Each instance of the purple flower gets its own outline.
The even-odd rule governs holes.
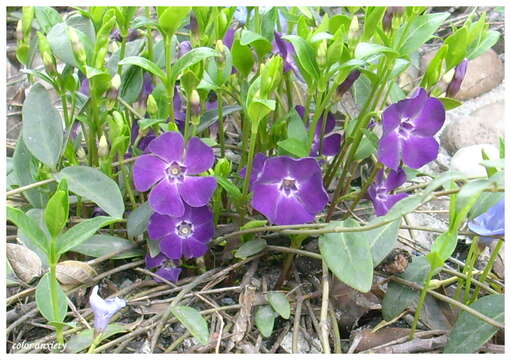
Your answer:
[[[236,29],[233,27],[229,27],[225,34],[223,41],[224,45],[230,49],[232,48],[232,46],[234,39]]]
[[[267,156],[262,153],[257,153],[254,158],[252,168],[252,170],[249,182],[251,188],[253,183],[255,182],[260,174],[266,160],[267,160]],[[246,174],[246,169],[245,167],[241,169],[239,173],[242,178],[245,178]]]
[[[90,96],[90,89],[89,80],[88,78],[84,78],[81,83],[79,90],[79,92],[86,96]]]
[[[396,202],[408,196],[408,193],[391,194],[392,191],[403,184],[406,180],[406,175],[403,169],[399,168],[397,172],[393,170],[384,179],[384,170],[380,170],[376,176],[376,180],[368,189],[368,195],[372,202],[377,216],[384,216]]]
[[[112,316],[120,309],[126,306],[126,301],[120,298],[116,297],[112,299],[107,299],[105,300],[98,295],[98,284],[92,290],[91,294],[89,299],[91,308],[94,314],[94,326],[96,331],[101,333],[105,330]]]
[[[310,155],[315,157],[320,155],[333,156],[337,155],[340,149],[340,145],[342,138],[341,134],[331,132],[334,130],[335,124],[335,120],[334,115],[330,112],[328,112],[324,131],[323,140],[321,144],[321,135],[323,123],[324,115],[320,118],[317,124],[314,135]],[[305,112],[305,109],[302,105],[296,105],[295,109],[303,120]],[[321,146],[321,152],[320,149],[320,144]]]
[[[284,62],[284,72],[289,72],[287,71],[293,70],[295,74],[299,75],[299,70],[294,59],[295,51],[293,45],[289,42],[282,39],[282,34],[278,32],[274,32],[273,51],[274,54],[279,54],[282,58]]]
[[[459,91],[461,87],[461,85],[466,73],[468,65],[468,59],[465,58],[462,62],[455,67],[455,72],[452,79],[447,88],[446,92],[446,96],[451,98],[455,96]]]
[[[320,167],[315,159],[311,158],[294,159],[286,156],[280,156],[267,159],[264,163],[261,172],[252,185],[253,198],[251,203],[253,208],[265,215],[273,223],[279,225],[299,224],[313,221],[316,214],[322,211],[328,202],[328,196],[323,186]]]
[[[481,236],[481,240],[485,243],[489,243],[496,239],[493,237],[503,237],[505,233],[505,199],[503,198],[496,204],[491,207],[484,213],[468,222],[468,226],[471,231]]]
[[[214,232],[213,216],[208,206],[198,207],[191,207],[185,204],[185,209],[183,215],[174,217],[155,213],[151,216],[148,226],[148,233],[150,238],[154,240],[159,240],[160,244],[160,251],[166,256],[171,259],[176,260],[182,257],[189,258],[204,256],[208,249],[207,243],[212,239]]]
[[[394,17],[395,16],[399,17],[400,16],[404,13],[405,9],[404,7],[388,7],[386,11],[382,20],[382,23],[384,31],[388,31],[391,30],[392,26],[392,21]]]
[[[148,146],[148,154],[143,155],[136,160],[133,171],[134,184],[137,191],[147,191],[152,187],[149,197],[149,202],[153,210],[160,214],[181,217],[185,212],[185,203],[193,207],[202,207],[208,203],[216,187],[216,181],[214,177],[208,176],[194,176],[210,169],[214,162],[213,150],[197,137],[191,137],[186,146],[186,152],[183,136],[177,132],[167,132],[154,139]]]
[[[142,136],[137,145],[137,146],[140,150],[145,151],[148,146],[152,140],[153,140],[157,137],[156,136],[153,130],[149,129],[146,134],[145,136]],[[133,123],[131,131],[131,145],[133,145],[137,138],[139,134],[140,129],[137,121]],[[131,154],[131,149],[129,153]]]
[[[353,70],[347,77],[338,87],[336,90],[338,96],[341,97],[351,88],[355,81],[359,78],[360,74],[361,74],[359,70]]]
[[[155,268],[159,269],[154,273],[165,279],[174,283],[176,283],[182,270],[181,268],[175,266],[174,262],[162,253],[160,253],[154,257],[151,257],[148,253],[145,258],[146,266],[148,269]],[[155,277],[155,282],[162,282],[161,280]]]
[[[443,125],[445,118],[445,110],[443,104],[437,99],[429,96],[424,89],[420,87],[413,97],[403,100],[389,106],[383,113],[382,119],[383,125],[383,134],[379,143],[378,158],[384,165],[397,171],[401,159],[409,167],[416,169],[435,159],[438,155],[439,145],[434,137]]]
[[[190,41],[183,41],[179,43],[178,48],[177,56],[178,60],[180,58],[187,53],[192,50],[192,46]]]

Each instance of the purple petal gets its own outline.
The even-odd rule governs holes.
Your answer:
[[[260,175],[256,182],[259,183],[281,183],[282,179],[288,176],[288,167],[291,162],[289,157],[280,156],[278,157],[268,158],[264,163],[264,165]]]
[[[496,204],[491,207],[484,213],[475,218],[468,223],[468,226],[471,231],[481,236],[504,236],[505,232],[505,200],[504,198]]]
[[[187,207],[187,210],[185,215],[190,221],[190,222],[194,224],[194,226],[199,226],[203,224],[210,223],[212,223],[213,219],[213,216],[211,211],[208,206],[205,206],[201,207]]]
[[[154,240],[160,239],[169,234],[175,231],[176,224],[176,220],[172,217],[166,215],[162,215],[157,213],[153,213],[150,218],[148,225],[148,233],[150,238]],[[151,264],[164,261],[166,259],[159,259],[160,254],[154,258],[150,258],[150,262]],[[146,256],[146,264],[148,260]]]
[[[310,157],[298,159],[294,159],[289,157],[283,157],[286,161],[288,165],[286,166],[289,170],[289,176],[297,180],[297,182],[301,184],[302,182],[306,181],[316,174],[320,174],[321,170],[316,159]]]
[[[182,271],[182,269],[178,267],[164,267],[166,268],[162,268],[157,271],[156,270],[156,274],[164,278],[165,279],[174,283],[177,283],[179,276]],[[161,282],[162,281],[157,278],[155,278],[156,283],[157,282]]]
[[[386,134],[394,130],[400,125],[401,121],[401,117],[399,111],[398,102],[397,104],[393,104],[388,107],[387,108],[383,113],[382,115],[383,133]]]
[[[208,250],[208,246],[204,243],[200,241],[196,240],[192,237],[189,238],[183,241],[183,249],[182,253],[185,258],[194,258],[203,256],[207,251]]]
[[[230,49],[232,48],[233,40],[234,40],[235,30],[233,27],[229,27],[224,36],[223,42],[225,46],[226,46]]]
[[[213,177],[185,176],[184,181],[178,184],[179,193],[184,201],[189,205],[193,207],[201,207],[206,205],[210,200],[216,188],[216,179]]]
[[[313,215],[306,211],[304,206],[296,197],[291,197],[281,196],[277,204],[276,211],[276,216],[274,222],[277,225],[289,225],[306,223],[310,222],[314,220],[314,215]]]
[[[436,140],[432,137],[422,137],[410,136],[407,140],[402,142],[403,149],[402,150],[403,162],[408,166],[412,168],[417,169],[428,163],[436,158],[438,154],[439,149],[439,145]]]
[[[182,256],[183,250],[183,242],[186,241],[173,232],[160,240],[160,251],[166,255],[169,258],[173,260],[178,260]]]
[[[445,119],[445,109],[442,103],[438,99],[434,98],[429,98],[422,109],[422,111],[414,118],[410,119],[410,123],[413,124],[414,128],[413,133],[422,136],[433,136],[440,130],[444,123]]]
[[[191,41],[183,41],[179,43],[178,48],[177,57],[178,59],[185,55],[187,53],[192,50],[192,46],[190,42]]]
[[[395,203],[408,196],[408,194],[404,193],[399,193],[401,194],[392,195],[388,195],[385,201],[373,201],[374,206],[375,208],[375,212],[377,216],[382,216],[386,214],[393,206]]]
[[[328,156],[334,156],[338,154],[340,150],[340,145],[342,138],[341,134],[334,133],[328,136],[323,139],[322,149],[321,154]],[[312,151],[314,151],[314,155],[319,154],[320,142],[316,140],[313,144]]]
[[[169,163],[174,161],[181,162],[183,157],[184,143],[183,137],[180,133],[176,132],[166,132],[155,139],[149,144],[148,149],[150,151],[161,157]]]
[[[212,238],[214,234],[214,224],[212,220],[207,223],[201,224],[197,226],[194,226],[193,237],[198,241],[206,243],[210,241]]]
[[[295,109],[301,118],[304,119],[305,113],[305,107],[301,105],[297,105],[296,104]]]
[[[387,190],[388,191],[394,190],[396,188],[402,185],[407,180],[405,171],[401,168],[399,168],[398,171],[391,171],[388,175],[386,180],[384,186]]]
[[[257,182],[253,184],[253,197],[251,203],[252,207],[256,210],[264,215],[273,223],[275,222],[275,213],[276,205],[281,195],[278,189],[278,184],[265,184]]]
[[[149,198],[149,202],[153,210],[160,214],[164,215],[168,215],[176,217],[181,217],[184,213],[184,205],[175,183],[170,183],[167,179],[163,179],[159,184],[154,187],[150,193]]]
[[[324,209],[329,199],[327,194],[323,187],[322,182],[322,178],[321,173],[315,173],[313,176],[304,182],[299,184],[299,188],[297,194],[301,200],[304,207],[307,212],[311,214],[316,214]]]
[[[456,66],[454,75],[446,90],[446,96],[451,98],[455,96],[459,91],[461,87],[461,85],[466,73],[468,65],[468,59],[465,58],[461,63]]]
[[[153,268],[159,266],[167,259],[166,256],[161,253],[160,253],[154,257],[151,257],[148,253],[145,257],[145,263],[147,268]],[[156,237],[159,238],[163,236],[163,235]],[[164,234],[165,235],[169,233],[168,232]]]
[[[392,169],[397,170],[400,161],[401,145],[401,141],[399,137],[396,132],[391,132],[381,137],[379,144],[378,153],[378,157],[379,161],[388,167]]]
[[[189,141],[187,145],[185,160],[186,172],[189,175],[195,175],[210,169],[214,162],[214,154],[212,148],[205,144],[203,141],[196,137],[192,137]]]
[[[257,153],[254,158],[253,162],[251,175],[250,180],[250,185],[252,185],[254,181],[256,181],[259,176],[260,175],[265,162],[267,158],[267,156],[262,153]],[[240,175],[243,179],[244,178],[246,174],[246,168],[242,168],[240,171]]]
[[[103,332],[106,328],[112,316],[120,309],[126,305],[126,301],[123,299],[117,297],[110,299],[105,300],[99,296],[98,291],[98,284],[92,290],[91,294],[89,298],[89,302],[92,310],[94,314],[94,325],[95,329],[99,332]]]
[[[164,161],[157,157],[152,155],[141,155],[135,162],[133,169],[133,179],[135,188],[137,191],[144,192],[148,190],[152,186],[164,177],[167,165]]]

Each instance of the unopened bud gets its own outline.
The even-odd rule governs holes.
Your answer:
[[[384,31],[390,31],[392,28],[392,22],[395,17],[399,17],[403,15],[404,13],[405,8],[403,7],[388,7],[384,15],[382,20],[382,24]]]
[[[119,89],[121,85],[121,78],[119,74],[115,74],[113,78],[111,80],[111,88],[116,89],[114,90],[119,90]]]
[[[352,87],[353,83],[357,80],[360,75],[360,71],[358,70],[353,70],[347,77],[338,87],[336,91],[337,92],[337,96],[341,97]]]
[[[349,40],[356,39],[359,35],[359,31],[360,27],[359,26],[358,17],[356,16],[355,15],[352,19],[351,23],[349,28],[348,37]]]
[[[468,59],[465,58],[462,62],[455,67],[454,74],[447,88],[446,92],[446,96],[450,98],[453,98],[459,91],[461,87],[461,85],[466,73],[468,65]]]
[[[158,106],[156,101],[153,95],[151,94],[150,93],[147,99],[147,112],[153,117],[157,115],[158,113]]]
[[[193,90],[191,94],[190,99],[191,104],[192,114],[196,116],[200,115],[201,109],[200,97],[198,92],[196,91],[198,90]]]
[[[220,176],[224,177],[228,177],[230,174],[232,170],[232,165],[230,161],[224,158],[220,158],[217,162],[214,168],[214,174]]]
[[[100,137],[100,138],[98,146],[98,156],[101,158],[105,158],[109,153],[109,148],[107,140],[104,134]]]
[[[322,40],[318,48],[317,55],[317,61],[320,66],[324,66],[326,64],[327,54],[327,42],[326,40]]]
[[[56,74],[56,68],[55,63],[53,58],[50,54],[46,53],[43,53],[42,56],[43,63],[46,71],[49,74]]]
[[[216,59],[218,63],[222,65],[223,64],[225,63],[225,55],[226,57],[225,50],[225,45],[224,45],[222,40],[217,40],[216,45],[215,47],[220,56],[219,55]]]
[[[84,150],[83,147],[80,146],[76,152],[76,154],[79,160],[82,161],[86,161],[87,159],[87,155]]]
[[[21,42],[23,39],[23,25],[22,20],[20,20],[17,22],[16,33],[16,38],[18,42]]]
[[[68,35],[71,42],[73,52],[77,61],[83,66],[86,62],[86,54],[82,44],[74,28],[70,27],[68,27]]]
[[[199,40],[200,35],[199,30],[199,26],[197,20],[197,19],[194,13],[191,13],[190,18],[190,27],[191,35],[194,40],[194,41]]]

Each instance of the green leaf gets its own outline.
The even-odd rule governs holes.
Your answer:
[[[288,138],[292,138],[297,140],[301,142],[306,142],[308,139],[308,133],[306,128],[304,124],[304,121],[299,115],[294,108],[289,114],[289,120],[287,132]]]
[[[368,292],[371,288],[373,276],[373,264],[372,257],[368,256],[371,252],[371,246],[366,236],[357,232],[345,232],[343,233],[331,233],[322,235],[319,239],[319,245],[321,254],[329,269],[333,272],[335,276],[348,285],[362,292]],[[345,221],[332,222],[327,228],[338,226],[349,227],[359,227],[358,223],[355,220],[349,219]]]
[[[486,192],[481,194],[481,195],[469,212],[467,219],[471,220],[480,215],[484,213],[490,208],[504,198],[505,192],[499,192],[495,193],[491,192]]]
[[[362,235],[366,236],[369,240],[373,261],[373,265],[374,267],[378,266],[383,259],[394,249],[398,236],[401,220],[399,219],[385,225],[375,229],[360,233],[362,237]]]
[[[450,224],[450,228],[457,229],[465,219],[473,205],[474,205],[484,190],[491,185],[491,181],[484,179],[469,182],[462,187],[457,195],[456,204],[456,213],[454,223]]]
[[[250,73],[254,64],[254,58],[252,52],[248,46],[242,46],[239,39],[235,39],[231,51],[233,64],[240,73],[246,78]]]
[[[430,262],[431,268],[435,270],[443,265],[446,260],[451,256],[455,249],[457,244],[458,236],[457,231],[447,231],[438,236],[432,244],[430,252],[427,256],[428,261]]]
[[[261,58],[267,53],[272,50],[272,44],[265,38],[261,35],[249,30],[242,30],[241,35],[240,41],[241,45],[246,46],[250,45],[254,46],[257,54]]]
[[[366,12],[364,24],[364,31],[361,40],[366,41],[370,39],[373,35],[376,30],[381,27],[381,22],[387,7],[379,6],[371,6],[366,8]]]
[[[183,71],[192,66],[198,63],[203,60],[213,56],[217,56],[218,54],[215,50],[207,47],[200,47],[191,50],[180,58],[173,64],[171,72],[171,82],[173,83]]]
[[[29,237],[24,233],[22,229],[18,229],[18,237],[22,244],[37,254],[41,260],[43,267],[48,268],[49,266],[48,258],[48,254],[36,243]],[[34,220],[35,222],[42,231],[47,239],[49,239],[50,235],[46,227],[44,219],[44,212],[42,209],[32,208],[26,212],[26,215]]]
[[[468,31],[466,27],[463,27],[458,30],[449,36],[444,42],[448,46],[448,50],[445,58],[446,64],[446,72],[453,68],[461,62],[466,56],[467,49]]]
[[[59,14],[54,8],[45,6],[37,6],[34,8],[35,12],[35,16],[40,26],[42,31],[46,34],[53,26],[59,23],[63,22],[62,18]]]
[[[57,296],[58,300],[57,313],[54,313],[54,309],[51,301],[50,278],[49,273],[46,273],[40,280],[38,284],[35,292],[35,296],[37,307],[42,315],[49,321],[62,322],[66,316],[68,307],[67,298],[64,292],[61,287],[57,281]]]
[[[36,158],[51,168],[55,168],[60,156],[61,149],[63,144],[63,129],[62,120],[58,111],[53,105],[48,91],[41,85],[41,84],[37,83],[31,88],[23,105],[22,112],[23,139],[26,146],[32,154]]]
[[[267,245],[266,240],[261,238],[260,238],[248,241],[241,246],[240,247],[235,253],[235,257],[242,259],[245,259],[260,252],[265,249]]]
[[[119,221],[119,219],[110,217],[101,216],[89,219],[88,219],[74,226],[64,233],[57,237],[57,253],[61,255],[84,242],[97,232],[101,228],[105,226]]]
[[[160,78],[162,81],[166,81],[166,74],[158,66],[158,65],[147,59],[143,57],[139,56],[130,56],[121,60],[118,64],[123,65],[134,65],[140,67],[149,72]]]
[[[51,28],[47,35],[47,37],[54,55],[68,65],[75,67],[77,67],[77,63],[68,34],[68,28],[72,27],[75,29],[79,39],[85,50],[88,59],[92,56],[93,49],[92,40],[81,30],[65,23],[58,23]]]
[[[445,110],[451,110],[460,106],[463,104],[462,102],[456,99],[443,97],[444,98],[436,98],[441,101],[444,106]]]
[[[407,57],[420,48],[425,42],[429,40],[444,21],[448,18],[450,14],[446,12],[437,13],[422,15],[415,18],[410,25],[408,30],[403,39],[399,36],[395,36],[395,41],[402,45],[399,50],[399,53]]]
[[[215,177],[218,183],[227,193],[230,197],[232,197],[235,202],[239,202],[241,199],[242,194],[241,193],[240,189],[228,179],[224,177],[216,175]]]
[[[251,229],[264,226],[267,224],[267,220],[252,220],[240,227],[240,231],[241,230]],[[241,237],[244,243],[245,242],[251,240],[255,234],[244,234],[246,235],[241,235]]]
[[[462,310],[449,335],[447,344],[442,352],[447,353],[475,353],[487,342],[494,336],[498,329],[484,321]],[[479,299],[469,307],[497,321],[503,323],[505,319],[504,311],[505,309],[505,299],[503,295],[488,295]]]
[[[467,58],[471,60],[476,58],[484,53],[496,44],[501,34],[497,31],[489,30],[479,39],[473,45],[469,47]]]
[[[309,85],[313,83],[320,78],[320,74],[318,65],[316,61],[316,57],[313,48],[302,38],[298,36],[294,35],[287,35],[282,37],[289,41],[293,44],[300,67],[303,71],[302,70],[302,74]]]
[[[167,36],[172,36],[181,26],[181,25],[188,16],[191,10],[191,7],[184,6],[160,7],[162,6],[158,7],[157,6],[158,20],[159,25],[163,32],[165,32]]]
[[[288,138],[277,143],[278,147],[297,158],[302,158],[308,156],[309,152],[308,150],[307,143],[303,141],[298,140],[294,138]]]
[[[382,45],[373,43],[360,42],[355,49],[355,59],[366,59],[374,55],[386,53],[398,55],[396,51],[392,49]]]
[[[272,307],[281,317],[285,319],[289,319],[291,309],[289,301],[287,297],[283,293],[279,292],[269,292],[267,295],[267,299]]]
[[[147,227],[150,218],[153,212],[148,202],[147,202],[135,209],[128,215],[127,222],[127,232],[129,238],[133,238],[142,234],[143,234]]]
[[[145,43],[145,39],[139,39],[126,43],[125,53],[125,57],[135,56],[139,55],[139,54],[143,47]],[[118,64],[120,56],[120,49],[117,49],[109,58],[106,64],[107,69],[112,76],[117,73]],[[123,67],[123,74],[126,70]],[[159,63],[155,61],[155,63]]]
[[[207,322],[200,313],[200,312],[190,307],[186,306],[175,306],[171,308],[173,314],[198,341],[203,345],[207,345],[209,341],[209,336],[210,336]]]
[[[271,336],[274,326],[276,315],[271,306],[267,305],[262,305],[264,306],[259,306],[257,311],[255,315],[255,322],[256,326],[263,336],[263,337],[267,337]]]
[[[127,250],[111,258],[113,259],[125,259],[144,255],[144,251],[132,247],[134,243],[129,240],[115,236],[105,235],[94,235],[86,240],[82,243],[69,250],[71,251],[96,258],[110,253],[124,249],[128,249]]]
[[[121,81],[120,93],[119,93],[123,100],[129,104],[134,103],[138,98],[142,89],[144,79],[143,72],[142,68],[135,66],[129,66],[123,73]]]
[[[85,166],[73,166],[65,168],[55,176],[58,180],[65,179],[67,180],[70,191],[96,203],[100,207],[108,214],[116,218],[122,218],[125,209],[122,196],[118,186],[113,180],[97,169]]]
[[[44,213],[45,221],[48,229],[51,235],[55,237],[60,233],[65,226],[67,222],[69,214],[69,199],[68,194],[67,183],[65,179],[60,182],[60,183],[55,193],[49,200]]]
[[[94,329],[87,329],[71,337],[66,343],[65,352],[68,353],[77,353],[86,349],[90,347],[94,338]],[[101,341],[106,339],[112,336],[120,333],[124,333],[128,331],[126,325],[119,323],[110,323],[107,327],[103,333],[101,333]]]
[[[35,220],[27,215],[22,211],[18,209],[7,206],[7,219],[16,225],[32,243],[36,245],[48,255],[49,249],[49,239],[46,235],[41,229]]]
[[[367,158],[376,151],[378,143],[378,139],[377,135],[373,132],[366,129],[362,129],[364,135],[356,152],[353,158],[358,161],[363,160]]]
[[[442,72],[442,68],[443,62],[448,51],[448,45],[443,45],[436,53],[432,60],[430,62],[426,70],[422,80],[421,85],[422,86],[429,89],[432,86],[436,84],[439,80]]]
[[[419,292],[407,286],[392,281],[388,283],[388,288],[382,303],[382,313],[384,320],[389,321],[393,319],[406,309],[414,306],[418,300]],[[414,257],[412,263],[407,267],[406,271],[397,277],[422,285],[425,280],[430,268],[430,266],[427,260],[424,256],[419,257]]]

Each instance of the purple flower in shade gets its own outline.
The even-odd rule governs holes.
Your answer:
[[[455,71],[452,79],[447,88],[446,92],[446,96],[451,98],[455,96],[459,91],[461,87],[461,85],[466,73],[468,65],[468,59],[465,58],[462,62],[455,67]]]
[[[89,300],[91,308],[94,314],[94,327],[96,331],[100,333],[104,331],[108,325],[111,318],[118,310],[126,306],[126,301],[120,298],[116,297],[112,299],[107,299],[105,300],[98,295],[98,284],[92,290]]]
[[[216,188],[216,181],[214,177],[208,176],[194,176],[210,169],[214,162],[213,150],[197,137],[191,137],[186,146],[186,152],[183,136],[177,132],[166,132],[150,142],[147,148],[148,154],[143,155],[136,160],[133,170],[134,185],[137,191],[147,191],[152,187],[149,197],[149,202],[153,210],[160,214],[181,217],[185,212],[186,204],[195,207],[202,207],[208,203]]]
[[[81,83],[79,90],[79,92],[86,96],[90,96],[90,89],[89,80],[88,78],[84,78]]]
[[[311,158],[294,159],[286,156],[270,157],[265,161],[261,172],[252,185],[253,198],[251,203],[253,208],[265,215],[273,223],[279,225],[301,224],[313,221],[316,214],[323,210],[328,201],[328,196],[323,186],[320,167],[315,159]]]
[[[294,59],[295,51],[293,45],[289,42],[284,40],[281,33],[274,31],[273,52],[274,54],[278,54],[282,57],[284,64],[284,72],[289,72],[287,71],[293,70],[295,74],[299,75],[299,70]]]
[[[424,89],[420,87],[413,97],[400,101],[387,107],[382,116],[383,128],[383,134],[379,143],[378,158],[384,165],[397,171],[401,158],[403,163],[412,168],[417,169],[436,158],[439,150],[439,145],[434,136],[441,128],[445,119],[445,110],[443,104],[437,99],[429,96]]]
[[[175,217],[154,213],[149,220],[148,229],[148,233],[151,239],[155,240],[159,240],[160,250],[165,256],[171,259],[176,260],[182,257],[190,258],[203,256],[207,252],[208,248],[207,244],[212,238],[214,234],[214,226],[212,214],[208,206],[198,207],[191,207],[185,204],[185,209],[183,215]]]
[[[359,78],[360,74],[361,74],[359,70],[353,70],[347,77],[337,88],[336,91],[338,96],[341,97],[351,88],[355,81]]]
[[[152,257],[148,254],[145,258],[146,267],[150,269],[155,268],[159,269],[154,273],[165,279],[174,283],[176,283],[182,270],[181,268],[175,266],[174,262],[162,253],[160,253],[154,257]],[[155,282],[162,282],[161,280],[155,277]]]
[[[368,189],[368,195],[372,202],[377,216],[384,216],[396,202],[408,196],[408,193],[391,194],[392,191],[403,184],[406,180],[406,175],[403,169],[399,168],[398,171],[391,170],[385,179],[384,176],[384,170],[380,170],[376,176],[376,180]]]
[[[192,46],[190,41],[181,41],[178,46],[177,56],[178,60],[180,58],[187,53],[192,50]]]
[[[503,198],[496,204],[491,207],[484,213],[480,215],[468,222],[468,226],[471,231],[481,236],[482,242],[486,244],[490,243],[498,237],[503,237],[505,233],[505,199]]]
[[[223,42],[225,46],[229,48],[230,50],[232,47],[232,46],[234,39],[236,29],[233,27],[229,27],[224,36]]]
[[[252,168],[252,170],[249,182],[251,188],[253,183],[255,182],[260,174],[266,160],[267,160],[267,156],[262,153],[257,153],[254,158]],[[241,169],[239,173],[242,178],[245,178],[246,174],[246,169],[245,167]]]
[[[321,135],[323,123],[324,116],[321,117],[318,122],[315,131],[312,145],[310,155],[315,157],[320,155],[333,156],[337,155],[339,151],[342,138],[341,134],[331,132],[334,130],[335,124],[335,120],[334,115],[330,112],[328,112],[325,126],[323,140],[321,145]],[[303,120],[305,114],[305,109],[302,105],[296,105],[295,109]],[[320,153],[320,145],[322,150]]]

